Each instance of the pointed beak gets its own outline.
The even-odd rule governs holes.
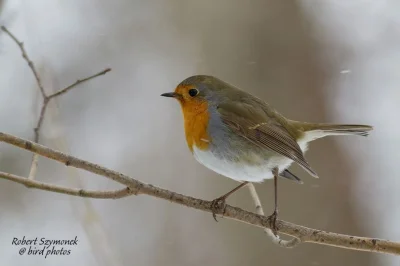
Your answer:
[[[173,92],[167,92],[169,93],[164,93],[159,96],[162,96],[167,97],[171,97],[175,98],[179,95],[177,93]]]

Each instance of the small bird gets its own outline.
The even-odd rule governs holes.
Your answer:
[[[187,145],[197,161],[217,173],[242,183],[231,191],[212,201],[213,215],[216,220],[215,212],[222,211],[226,199],[233,193],[250,182],[260,182],[266,179],[274,178],[275,205],[274,212],[269,217],[274,229],[278,211],[277,194],[277,179],[281,177],[302,183],[301,179],[286,169],[294,162],[299,165],[312,176],[318,177],[317,173],[312,169],[304,156],[308,143],[319,138],[331,135],[354,135],[367,136],[372,127],[367,125],[349,125],[310,123],[291,120],[286,118],[262,100],[244,91],[213,76],[203,75],[196,75],[183,80],[176,88],[174,92],[165,93],[160,96],[173,97],[179,101],[183,113],[185,133]]]

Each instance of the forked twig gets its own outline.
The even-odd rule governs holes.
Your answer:
[[[90,80],[97,77],[105,74],[111,70],[109,67],[95,74],[90,76],[83,79],[78,80],[74,83],[48,96],[45,91],[39,74],[33,62],[29,57],[24,47],[23,42],[19,41],[5,26],[1,26],[1,28],[18,46],[22,52],[22,56],[28,64],[36,80],[36,82],[40,90],[43,100],[38,120],[34,129],[34,141],[39,144],[40,132],[49,102],[53,99],[66,93],[80,84]],[[34,154],[33,156],[31,165],[28,177],[29,180],[34,180],[37,172],[38,162],[38,155]]]
[[[54,192],[64,194],[70,195],[90,198],[105,199],[117,199],[129,196],[134,193],[127,187],[123,189],[109,191],[87,190],[74,188],[70,188],[64,187],[29,179],[19,176],[3,172],[0,171],[0,177],[17,183],[22,184],[30,188],[34,188],[36,189]]]

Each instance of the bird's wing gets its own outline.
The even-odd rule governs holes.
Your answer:
[[[232,103],[222,103],[217,108],[223,123],[236,133],[255,144],[261,147],[271,150],[292,160],[304,168],[308,172],[315,177],[318,177],[315,171],[310,166],[304,157],[303,153],[295,139],[278,120],[277,118],[270,114],[268,114],[260,108],[257,108],[252,105],[241,102],[236,102]]]

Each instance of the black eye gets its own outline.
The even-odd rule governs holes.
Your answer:
[[[196,89],[190,89],[188,92],[191,97],[193,97],[197,95],[199,91]]]

